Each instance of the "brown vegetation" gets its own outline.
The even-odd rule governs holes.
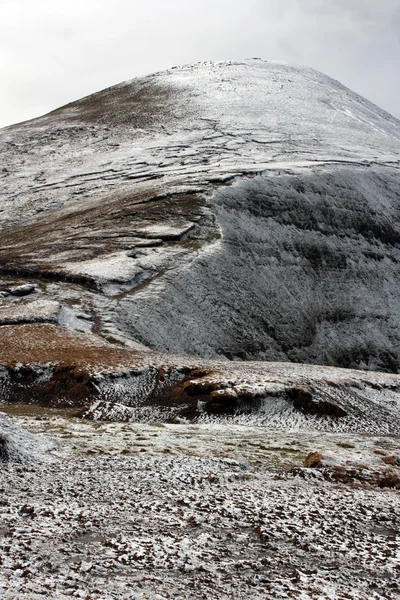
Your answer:
[[[288,398],[292,401],[295,408],[306,414],[325,416],[343,417],[347,415],[346,411],[336,404],[334,404],[326,400],[322,400],[316,397],[316,395],[311,387],[297,386],[292,386],[286,390]]]
[[[35,277],[77,283],[90,288],[96,288],[96,282],[92,277],[68,272],[64,265],[66,252],[70,253],[70,260],[88,260],[114,252],[131,250],[140,239],[147,236],[140,232],[141,225],[151,223],[172,223],[187,222],[194,215],[199,215],[204,202],[198,194],[167,194],[161,187],[157,188],[148,186],[146,190],[125,192],[121,191],[97,194],[94,201],[87,201],[83,204],[70,204],[50,212],[35,216],[33,221],[15,225],[2,233],[2,246],[0,250],[0,273],[16,277]],[[62,253],[62,261],[57,261],[57,255]],[[180,242],[175,238],[167,241]]]
[[[306,458],[304,460],[304,467],[309,468],[316,468],[322,466],[323,462],[323,455],[319,452],[313,452],[308,454]]]

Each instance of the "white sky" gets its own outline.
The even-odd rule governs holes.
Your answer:
[[[0,127],[45,113],[64,104],[119,82],[176,65],[207,60],[233,60],[256,57],[311,66],[331,76],[400,118],[400,0],[201,0],[42,0],[0,0]]]

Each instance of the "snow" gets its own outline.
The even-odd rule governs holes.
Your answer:
[[[82,313],[77,313],[69,308],[62,306],[59,313],[58,318],[58,323],[62,326],[68,327],[75,330],[85,332],[91,332],[93,325],[90,319],[90,316]]]
[[[6,600],[74,597],[95,600],[272,598],[394,600],[399,594],[399,376],[371,371],[399,369],[399,198],[400,122],[329,78],[310,69],[252,60],[179,67],[106,90],[41,118],[0,131],[1,290],[41,278],[41,300],[24,301],[0,294],[1,355],[0,397],[9,404],[12,386],[28,373],[27,393],[50,392],[54,368],[64,361],[93,385],[86,421],[42,406],[2,406],[14,419],[1,414],[2,446],[9,461],[0,468],[0,592]],[[321,453],[321,466],[306,469],[303,461],[310,452]],[[187,388],[192,390],[192,415],[178,403]],[[212,408],[225,403],[235,406],[230,415],[215,414]],[[348,366],[370,371],[338,369],[289,361]],[[115,346],[88,332],[92,328],[121,345]],[[168,354],[173,350],[212,358]],[[45,320],[65,327],[34,323]]]
[[[11,306],[7,304],[5,307],[0,305],[0,325],[6,325],[33,322],[48,322],[52,323],[57,322],[60,307],[59,303],[55,301],[39,300],[34,300],[36,301],[16,303]]]
[[[0,482],[8,501],[1,505],[2,535],[0,539],[1,572],[0,583],[5,599],[35,600],[42,594],[61,598],[76,597],[112,600],[168,598],[276,598],[394,600],[398,593],[398,491],[390,489],[330,482],[313,468],[305,479],[293,474],[308,453],[316,449],[336,457],[339,465],[353,458],[364,469],[386,469],[382,459],[400,450],[397,438],[313,433],[290,434],[265,428],[186,425],[93,424],[46,413],[39,418],[21,415],[18,420],[33,431],[53,436],[58,445],[50,462],[20,471],[11,464],[0,472]]]
[[[397,173],[384,173],[373,169],[356,171],[343,168],[334,172],[322,169],[303,174],[258,177],[251,180],[239,180],[232,186],[218,190],[210,200],[221,228],[222,242],[200,251],[188,265],[169,272],[150,287],[122,300],[116,311],[116,320],[120,327],[143,340],[151,347],[195,353],[214,358],[222,354],[233,359],[286,360],[385,370],[396,368],[400,346],[397,264],[400,258],[396,240],[398,233],[397,209],[400,178]]]
[[[209,375],[191,380],[187,379],[185,386],[191,386],[190,396],[197,398],[197,409],[191,416],[183,418],[198,423],[222,423],[229,427],[235,424],[273,428],[280,428],[291,431],[308,431],[313,430],[398,435],[400,400],[398,376],[378,379],[378,374],[293,364],[253,362],[239,363],[197,362],[196,369],[208,369]],[[149,355],[147,362],[153,365],[131,375],[123,371],[110,377],[105,373],[98,382],[99,396],[93,405],[87,407],[85,416],[98,420],[145,422],[160,421],[164,422],[185,415],[188,400],[174,403],[163,403],[163,394],[167,396],[175,386],[179,387],[190,362],[178,357],[168,364],[168,358]],[[310,393],[310,399],[304,406],[292,398],[292,391],[301,395],[304,390]],[[158,377],[160,360],[167,359],[161,369],[165,374],[161,384]],[[214,415],[213,401],[222,401],[221,407]],[[232,397],[234,408],[224,415],[224,402],[229,408]],[[203,391],[210,388],[214,390],[209,396]]]
[[[54,276],[58,281],[80,277],[99,288],[91,301],[98,320],[108,322],[104,334],[157,348],[239,359],[304,361],[393,371],[399,368],[398,255],[399,121],[328,77],[310,69],[257,60],[189,65],[124,83],[67,106],[38,119],[0,130],[0,146],[5,166],[0,178],[1,226],[8,228],[0,250],[0,264],[15,273],[22,269]],[[165,240],[161,246],[136,248],[153,240]],[[115,305],[104,301],[104,295],[117,298]],[[141,257],[135,250],[148,250]]]
[[[95,122],[85,127],[85,100],[42,118],[2,130],[0,136],[7,161],[7,169],[3,176],[4,197],[2,219],[24,218],[27,213],[18,213],[17,207],[33,201],[36,205],[56,197],[58,203],[77,202],[71,195],[75,187],[81,196],[91,197],[100,183],[103,188],[121,186],[129,177],[146,178],[156,176],[164,178],[174,187],[176,177],[186,180],[186,185],[194,178],[197,182],[250,170],[255,173],[267,168],[287,168],[291,166],[346,161],[350,164],[397,164],[399,159],[400,122],[328,77],[310,69],[294,67],[263,61],[245,61],[238,63],[206,63],[175,69],[123,84],[101,93],[112,106],[117,121],[123,107],[118,105],[122,94],[133,94],[139,85],[166,91],[163,107],[151,103],[140,110],[153,111],[151,127],[138,130],[128,122],[123,129],[117,123],[110,127]],[[24,170],[19,170],[21,146],[24,148]],[[32,185],[33,177],[37,178],[40,164],[40,179],[47,182]],[[68,119],[78,119],[75,127]],[[360,118],[349,117],[345,110]],[[6,212],[9,201],[12,214]],[[79,109],[83,115],[79,124]],[[119,143],[117,148],[112,144],[113,140]]]
[[[179,226],[175,225],[161,224],[151,224],[141,227],[138,231],[143,234],[150,239],[167,238],[174,239],[180,239],[187,234],[194,228],[195,224],[190,222],[188,223],[182,224]]]
[[[93,277],[103,293],[109,296],[117,296],[123,293],[129,292],[140,286],[149,282],[160,273],[177,264],[184,253],[181,248],[165,247],[150,247],[148,248],[141,248],[128,253],[122,252],[107,254],[95,260],[64,262],[63,269],[68,272]],[[170,233],[172,228],[167,228]]]
[[[25,284],[10,288],[9,288],[8,292],[12,295],[17,297],[21,297],[29,295],[37,291],[35,285],[29,284]]]
[[[17,397],[44,406],[67,406],[83,412],[88,418],[99,420],[147,422],[185,420],[201,423],[243,424],[302,431],[311,430],[399,435],[400,375],[291,363],[207,360],[194,356],[155,352],[137,346],[126,348],[107,342],[101,337],[49,324],[41,323],[13,326],[1,326],[0,331],[0,346],[4,349],[0,356],[4,384],[0,386],[0,401],[12,405]],[[50,368],[53,386],[43,381],[42,374]],[[74,316],[77,321],[91,323]]]
[[[27,466],[34,466],[43,461],[48,461],[49,457],[48,452],[54,447],[54,443],[45,437],[31,434],[17,426],[8,416],[0,412],[0,462],[4,469],[4,464],[8,462],[21,464]]]

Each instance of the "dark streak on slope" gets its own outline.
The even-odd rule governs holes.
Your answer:
[[[144,77],[136,80],[108,88],[74,102],[68,104],[40,118],[40,124],[55,121],[61,118],[66,119],[70,122],[103,124],[109,126],[124,126],[128,125],[136,129],[144,129],[159,126],[169,115],[174,104],[174,95],[172,90],[151,78]]]

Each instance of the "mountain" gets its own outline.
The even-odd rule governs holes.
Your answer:
[[[400,362],[399,244],[400,240],[400,122],[334,80],[311,69],[295,67],[255,59],[238,62],[206,63],[181,67],[126,82],[74,102],[37,119],[1,129],[0,272],[1,282],[0,323],[7,326],[38,321],[59,324],[105,337],[110,341],[136,348],[195,354],[210,359],[287,361],[396,372]],[[31,285],[31,293],[12,292],[23,284]]]
[[[340,598],[395,600],[400,592],[395,540],[400,528],[400,303],[399,274],[400,122],[324,75],[308,69],[252,60],[233,63],[210,63],[181,67],[115,86],[61,108],[43,117],[0,130],[0,507],[0,595],[7,600],[75,597],[96,599],[169,598],[195,599]]]

